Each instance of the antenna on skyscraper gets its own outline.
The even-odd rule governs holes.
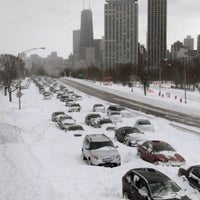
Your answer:
[[[85,5],[84,0],[83,1],[83,9],[85,9]]]
[[[89,8],[91,11],[91,5],[90,0],[89,1]]]

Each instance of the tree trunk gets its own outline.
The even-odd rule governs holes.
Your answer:
[[[4,90],[4,96],[7,96],[7,87],[5,85]]]
[[[9,101],[12,102],[12,93],[9,89]]]

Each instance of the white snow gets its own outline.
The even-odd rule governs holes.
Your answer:
[[[75,137],[74,133],[61,130],[55,123],[51,121],[51,114],[55,111],[64,110],[67,114],[67,107],[54,96],[51,100],[43,100],[43,96],[39,93],[37,88],[32,82],[27,90],[23,90],[22,103],[22,109],[18,110],[18,100],[15,94],[13,96],[13,102],[9,102],[7,97],[0,91],[0,200],[78,200],[113,200],[122,199],[122,189],[121,178],[129,169],[140,167],[152,167],[161,171],[177,182],[184,189],[186,189],[185,193],[193,200],[200,200],[200,194],[192,188],[177,175],[178,167],[162,166],[155,166],[140,159],[137,155],[135,147],[128,147],[116,141],[112,131],[105,131],[105,129],[97,129],[87,126],[84,122],[85,116],[92,111],[92,106],[96,103],[101,103],[108,107],[111,103],[90,96],[72,89],[83,97],[79,102],[82,108],[81,112],[74,113],[70,113],[76,121],[76,123],[81,125],[86,129],[82,133],[82,137]],[[200,135],[171,126],[169,121],[152,116],[147,115],[154,127],[155,132],[145,132],[145,138],[154,139],[159,139],[167,142],[173,146],[186,160],[185,168],[193,165],[200,164],[200,159],[199,155],[200,149]],[[90,166],[82,160],[81,153],[82,140],[85,134],[104,133],[110,137],[118,147],[122,162],[121,166],[113,168]],[[154,93],[150,93],[144,98],[142,89],[134,87],[134,94],[130,93],[130,88],[122,87],[118,85],[107,86],[97,83],[82,81],[87,84],[124,95],[137,98],[144,101],[151,102],[174,109],[183,110],[188,113],[200,115],[200,100],[198,92],[188,93],[188,104],[181,103],[172,98],[166,98],[158,97],[156,88]],[[123,122],[116,126],[129,125],[134,122],[134,117],[130,118],[123,118]],[[170,91],[171,94],[181,96],[181,91]],[[135,117],[144,114],[132,110]]]

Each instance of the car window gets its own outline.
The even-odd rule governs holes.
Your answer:
[[[153,146],[153,150],[154,152],[167,151],[175,151],[175,149],[174,149],[169,145],[164,143],[160,143],[158,144],[157,144]]]
[[[176,183],[170,180],[164,180],[166,181],[154,182],[149,184],[150,189],[153,197],[164,196],[170,193],[176,193],[180,191],[181,189]]]
[[[91,142],[90,144],[90,148],[91,150],[98,149],[104,147],[109,146],[113,147],[113,143],[110,141],[104,141],[102,142]]]
[[[200,178],[200,168],[195,167],[195,169],[194,167],[191,171],[192,175],[193,173],[196,177]]]

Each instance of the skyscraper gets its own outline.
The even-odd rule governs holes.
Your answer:
[[[189,34],[184,40],[184,46],[189,50],[194,50],[194,38],[192,38]]]
[[[80,41],[80,30],[74,30],[73,33],[73,50],[74,62],[77,62],[79,59],[79,55]]]
[[[81,13],[81,20],[80,37],[80,46],[79,53],[80,59],[84,60],[86,59],[86,55],[85,55],[87,47],[93,47],[93,28],[92,11],[89,9],[83,9]]]
[[[148,21],[147,42],[147,59],[148,66],[150,70],[157,70],[160,66],[162,61],[166,58],[167,54],[167,0],[148,0]]]
[[[130,62],[134,64],[138,63],[138,0],[106,0],[104,7],[104,12],[105,22],[104,26],[105,36],[105,63],[107,67],[111,67],[117,64],[126,63]]]
[[[200,54],[200,35],[198,35],[197,40],[197,53]]]

